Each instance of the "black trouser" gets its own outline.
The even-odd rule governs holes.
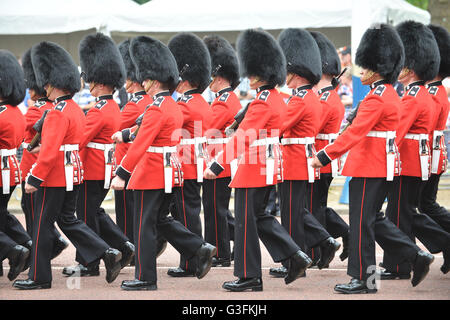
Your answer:
[[[320,193],[319,184],[317,183],[307,183],[306,185],[305,200],[306,198],[305,206],[307,211],[312,214],[321,225],[324,226],[326,225],[325,211],[321,209],[319,191]],[[313,248],[307,248],[307,253],[315,264],[320,258],[320,247],[315,247]]]
[[[26,230],[27,232],[30,236],[31,237],[33,233],[33,221],[36,208],[35,207],[35,200],[34,198],[36,194],[36,192],[32,193],[25,193],[25,182],[22,182],[22,190],[21,206],[25,216],[26,226]],[[53,231],[54,237],[54,242],[58,242],[61,235],[59,231],[55,227]]]
[[[217,252],[216,256],[220,258],[230,259],[231,254],[230,243],[230,237],[228,221],[229,207],[231,188],[228,186],[231,181],[231,177],[227,177],[210,180],[205,179],[203,183],[203,189],[202,200],[204,211],[204,229],[205,241],[213,245],[217,248]]]
[[[116,221],[117,225],[123,232],[130,241],[130,242],[134,242],[133,234],[134,226],[133,228],[134,213],[133,215],[134,206],[133,191],[126,189],[128,182],[126,181],[125,190],[114,190],[115,202]]]
[[[376,268],[375,245],[375,241],[387,252],[393,256],[398,263],[404,261],[413,262],[420,248],[412,242],[410,238],[393,224],[390,220],[385,217],[381,211],[385,199],[389,191],[391,183],[387,182],[385,178],[351,178],[349,185],[349,213],[350,227],[349,246],[348,275],[354,278],[365,280],[374,273]]]
[[[436,200],[437,198],[438,187],[441,174],[431,174],[428,180],[424,183],[419,202],[419,211],[427,215],[441,226],[445,231],[450,232],[450,212],[443,207],[438,204]]]
[[[394,178],[393,187],[389,195],[389,201],[386,213],[389,219],[414,242],[416,235],[430,252],[436,253],[441,251],[450,247],[450,235],[446,232],[434,221],[425,214],[418,214],[416,209],[418,206],[422,188],[424,184],[420,177],[401,176]],[[395,258],[385,252],[383,262],[383,267],[392,272],[397,272],[403,274],[407,274],[411,272],[411,265],[407,263],[395,264]]]
[[[259,240],[260,238],[275,262],[281,262],[287,259],[300,249],[281,225],[275,217],[265,212],[270,190],[267,186],[258,188],[239,188],[235,189],[235,248],[234,275],[240,278],[244,278],[261,277],[261,254]]]
[[[277,190],[277,185],[272,185],[274,186],[270,186],[270,192],[268,202],[266,209],[266,210],[269,214],[276,215],[277,211],[281,211],[280,206],[281,199],[279,190]]]
[[[143,281],[156,282],[157,278],[156,265],[156,231],[162,235],[172,246],[184,256],[194,261],[193,256],[203,243],[203,239],[199,236],[191,232],[187,229],[179,222],[168,216],[169,208],[173,194],[166,194],[162,188],[161,190],[135,190],[133,191],[135,205],[134,210],[134,235],[136,252],[135,259],[135,278]]]
[[[31,255],[31,266],[29,272],[29,278],[37,282],[49,282],[52,280],[50,259],[53,251],[53,235],[54,223],[57,222],[59,227],[76,248],[79,255],[86,263],[91,263],[99,259],[109,247],[98,235],[83,222],[75,217],[75,212],[79,187],[77,184],[72,191],[66,191],[64,187],[45,187],[39,188],[36,192],[35,203],[37,208],[33,222],[33,245]]]
[[[10,188],[10,193],[4,195],[0,187],[0,251],[0,257],[2,261],[8,252],[17,244],[23,245],[31,239],[25,230],[22,225],[15,216],[10,214],[7,209],[8,203],[10,199],[15,188],[15,186]]]
[[[173,217],[177,220],[189,230],[194,233],[202,237],[202,228],[200,216],[201,206],[201,198],[200,194],[201,184],[192,179],[190,180],[184,180],[184,184],[182,188],[178,187],[173,189],[175,209],[171,213],[176,215]],[[189,271],[195,272],[197,267],[196,261],[191,261],[185,256],[181,254],[180,261],[180,268]]]
[[[108,192],[108,189],[104,189],[104,180],[86,180],[80,185],[76,209],[77,217],[81,220],[107,243],[111,247],[121,250],[123,247],[125,242],[129,241],[128,239],[101,206],[102,203]],[[77,250],[76,261],[84,265],[87,265],[87,263]],[[95,262],[98,266],[99,261]]]

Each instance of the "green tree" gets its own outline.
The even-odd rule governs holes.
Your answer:
[[[422,9],[427,10],[428,10],[429,0],[408,0],[406,1],[413,5]]]
[[[141,5],[146,3],[152,0],[132,0]]]

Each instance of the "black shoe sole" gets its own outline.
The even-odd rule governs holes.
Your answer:
[[[263,287],[261,286],[252,286],[254,287],[240,288],[232,288],[222,287],[226,290],[233,292],[242,292],[246,291],[259,292],[263,291]]]
[[[122,269],[130,264],[132,260],[133,260],[135,256],[135,252],[133,251],[130,255],[124,258],[124,256],[120,261],[121,269]]]
[[[111,283],[116,279],[120,272],[121,268],[120,260],[122,259],[122,255],[119,251],[119,254],[113,256],[115,260],[109,261],[105,261],[107,259],[104,259],[106,269],[107,273],[106,275],[106,279],[107,283]]]
[[[87,273],[81,273],[80,271],[79,276],[81,277],[85,277],[100,276],[100,271],[98,270],[99,271],[95,271]],[[72,276],[77,275],[77,272],[74,272],[70,273],[66,271],[63,268],[62,274],[66,276]]]
[[[44,283],[46,284],[34,285],[33,287],[21,286],[14,285],[12,286],[20,290],[33,290],[46,289],[50,289],[51,287],[51,283]]]
[[[377,289],[365,289],[354,291],[349,291],[335,288],[334,290],[339,293],[346,294],[373,294],[377,293]]]
[[[157,286],[155,285],[150,286],[136,287],[129,287],[121,285],[121,289],[125,291],[153,291],[157,290]]]
[[[450,266],[446,266],[442,265],[440,269],[443,274],[447,274],[450,270]]]
[[[186,272],[182,273],[178,272],[172,272],[169,270],[168,269],[167,275],[171,276],[172,277],[178,278],[189,277],[195,277],[195,273],[193,272]]]
[[[7,276],[10,281],[11,281],[15,280],[20,273],[24,271],[24,268],[30,255],[30,251],[28,249],[25,251],[20,252],[19,263],[19,264],[15,266],[16,267],[10,269]]]
[[[380,276],[380,280],[407,280],[411,278],[411,275],[397,275],[399,276],[386,277]]]
[[[269,276],[270,275],[275,278],[285,278],[287,275],[287,273],[283,274],[273,272],[269,272]]]
[[[207,267],[200,273],[198,275],[196,272],[196,275],[198,279],[201,279],[206,276],[206,275],[210,270],[212,266],[212,259],[217,253],[217,248],[213,247],[215,248],[210,252],[209,261],[209,263]]]

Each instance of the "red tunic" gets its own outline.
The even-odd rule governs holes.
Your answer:
[[[146,111],[139,132],[122,161],[116,172],[119,177],[126,179],[131,175],[127,188],[130,189],[141,190],[164,189],[164,168],[163,155],[159,153],[145,152],[150,146],[157,147],[161,147],[176,146],[180,140],[172,134],[175,130],[180,129],[183,123],[183,115],[177,103],[171,98],[168,92],[156,96],[152,105]],[[174,186],[175,174],[173,174],[172,186]]]
[[[26,127],[26,131],[24,141],[26,144],[30,143],[34,136],[35,136],[36,132],[33,128],[34,124],[41,118],[44,111],[50,109],[54,107],[53,103],[45,98],[43,99],[38,99],[33,106],[29,107],[25,115]],[[36,161],[38,157],[38,154],[31,154],[25,147],[23,150],[23,155],[21,160],[20,167],[22,174],[22,180],[25,180],[32,166]]]
[[[105,164],[104,151],[88,147],[87,144],[91,142],[102,144],[112,144],[113,142],[111,138],[112,135],[119,130],[121,121],[120,114],[120,109],[117,103],[113,100],[112,95],[103,97],[98,97],[99,100],[94,107],[89,110],[86,116],[86,125],[84,131],[83,138],[80,145],[80,153],[84,168],[84,180],[105,180]],[[114,171],[114,167],[111,171],[111,176]]]
[[[308,89],[304,90],[298,88],[296,93],[289,101],[287,105],[286,111],[281,128],[281,133],[283,139],[292,138],[307,138],[305,137],[315,138],[319,130],[322,107],[317,97],[308,85]],[[282,145],[283,159],[283,175],[285,180],[308,180],[308,168],[306,156],[305,144]]]
[[[209,129],[212,118],[212,111],[210,106],[204,99],[200,93],[191,93],[187,92],[182,97],[178,104],[183,114],[184,119],[180,136],[184,139],[189,139],[201,137],[205,137],[206,130]],[[182,163],[182,168],[185,180],[192,179],[197,179],[197,162],[195,154],[195,145],[180,145],[178,151],[179,157]],[[206,160],[204,164],[204,169],[206,169]]]
[[[341,124],[345,114],[345,107],[336,91],[332,89],[330,90],[322,91],[319,96],[319,99],[322,104],[322,111],[321,124],[318,133],[329,134],[338,134],[340,130]],[[315,144],[316,150],[321,150],[329,144],[329,140],[325,140],[316,138],[316,142]],[[331,173],[331,163],[319,169],[321,173]]]
[[[435,104],[431,96],[423,85],[413,85],[405,90],[405,96],[401,99],[400,112],[401,118],[397,129],[396,142],[399,148],[402,169],[400,175],[405,176],[422,177],[421,171],[419,151],[419,141],[404,138],[407,133],[418,134],[429,134],[432,130],[433,120],[435,112],[434,108]]]
[[[275,89],[268,89],[259,91],[256,98],[249,106],[246,114],[238,129],[226,146],[226,158],[222,152],[217,157],[216,161],[212,164],[211,169],[213,169],[215,165],[223,167],[234,158],[239,159],[237,171],[229,186],[233,188],[254,188],[267,186],[266,179],[266,146],[251,146],[254,141],[268,137],[278,138],[280,134],[280,130],[282,123],[282,119],[286,106],[279,92]],[[275,162],[273,180],[272,185],[282,181],[281,162],[280,148],[274,148],[274,158]]]
[[[450,104],[448,98],[446,90],[442,83],[439,83],[439,85],[435,86],[432,84],[429,85],[429,93],[432,95],[437,107],[437,113],[438,113],[436,125],[434,130],[443,131],[446,129],[446,125],[449,113]],[[445,144],[442,138],[441,143],[441,150],[440,157],[437,174],[443,173],[446,168],[447,160],[447,152]],[[433,137],[430,133],[431,141]],[[429,145],[432,146],[432,144]]]
[[[224,150],[225,144],[211,144],[209,143],[211,139],[226,138],[225,129],[234,122],[234,117],[242,107],[238,98],[230,87],[219,92],[217,98],[211,103],[212,115],[212,122],[206,134],[208,141],[208,146],[207,148],[210,159],[212,159],[220,152]],[[226,164],[223,171],[217,178],[230,177],[231,175],[230,165]]]
[[[143,91],[139,91],[141,92],[134,93],[132,98],[130,100],[124,107],[121,112],[121,121],[120,130],[126,129],[134,126],[137,118],[145,111],[145,107],[149,105],[153,102],[153,99]],[[120,164],[128,149],[129,149],[130,143],[122,143],[116,145],[115,156],[117,164]]]
[[[79,106],[72,100],[70,96],[65,96],[56,99],[54,108],[47,115],[43,125],[41,143],[41,148],[35,166],[33,166],[27,179],[28,183],[34,186],[53,187],[66,187],[65,175],[64,152],[60,150],[61,146],[69,144],[72,145],[80,144],[83,138],[85,127],[85,115]],[[74,177],[73,184],[76,185],[82,183],[82,165],[78,151],[73,151],[71,159],[74,167]]]
[[[23,115],[19,109],[15,106],[0,103],[0,149],[10,150],[18,148],[24,139],[25,133],[25,120]],[[10,180],[10,186],[14,186],[21,183],[21,175],[18,161],[15,154],[10,156],[9,156]],[[0,174],[0,187],[4,186],[3,185],[2,178]],[[0,188],[0,193],[2,192]]]
[[[343,170],[342,175],[346,176],[355,177],[377,178],[386,177],[387,173],[386,146],[386,139],[375,137],[366,137],[370,131],[396,131],[399,121],[399,110],[400,100],[393,86],[389,84],[377,86],[370,91],[360,105],[357,115],[350,126],[331,144],[324,148],[318,155],[320,160],[324,152],[326,157],[331,160],[341,156],[348,151],[349,151]]]

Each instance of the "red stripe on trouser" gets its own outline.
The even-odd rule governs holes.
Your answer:
[[[398,207],[397,224],[397,228],[400,228],[400,204],[401,198],[402,182],[402,178],[400,175],[399,180],[399,190],[398,203]],[[396,269],[397,267],[397,272],[399,272],[399,266],[397,263]]]
[[[124,232],[125,236],[127,234],[126,229],[127,231],[127,223],[126,225],[127,219],[126,202],[126,193],[124,188],[123,193],[123,199],[124,215]]]
[[[187,229],[187,222],[185,209],[184,194],[183,188],[185,187],[181,187],[182,202],[184,218],[185,226]],[[186,260],[185,269],[186,271],[188,268],[188,260]]]
[[[36,244],[35,255],[34,274],[34,280],[36,281],[37,260],[37,254],[39,238],[40,231],[40,227],[43,211],[44,206],[45,202],[45,197],[46,189],[44,186],[44,192],[43,197],[41,210],[39,218],[39,222],[37,234]]]
[[[247,230],[247,195],[248,191],[246,188],[245,205],[245,222],[244,239],[244,278],[246,278],[246,248]]]
[[[361,246],[361,238],[362,220],[363,211],[364,199],[365,193],[366,179],[364,179],[363,191],[361,205],[360,221],[359,238],[359,250],[360,268],[360,280],[362,280],[362,265]]]
[[[218,238],[217,221],[217,217],[216,200],[216,180],[214,180],[214,186],[213,190],[214,200],[214,210],[215,224],[215,228],[216,244],[217,252],[216,256],[219,257],[219,251]]]
[[[142,221],[143,207],[143,199],[144,193],[142,190],[141,195],[141,203],[140,218],[139,229],[138,246],[138,254],[139,272],[139,281],[141,278],[141,269],[140,252],[141,232]]]

